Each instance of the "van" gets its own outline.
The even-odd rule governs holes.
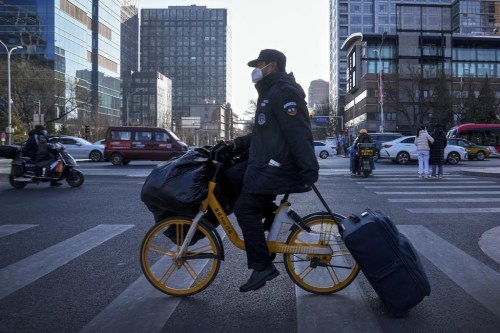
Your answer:
[[[187,152],[188,146],[183,142],[171,131],[165,128],[151,127],[125,126],[112,126],[107,129],[105,139],[104,158],[110,160],[113,165],[126,165],[132,160],[142,160],[163,161],[179,157]]]

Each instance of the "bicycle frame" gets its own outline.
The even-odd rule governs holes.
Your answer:
[[[211,209],[217,219],[231,242],[239,249],[244,250],[245,246],[244,242],[239,236],[224,210],[218,201],[214,193],[217,183],[217,177],[223,165],[219,162],[213,161],[216,168],[213,177],[209,182],[208,187],[208,196],[201,202],[199,211],[193,219],[193,222],[187,234],[177,257],[181,257],[186,250],[195,232],[200,219]],[[289,216],[291,203],[287,200],[288,196],[287,194],[279,206],[267,239],[268,250],[272,253],[306,254],[323,255],[333,255],[333,250],[328,246],[292,245],[277,241],[279,233],[283,226],[294,226],[305,229]]]

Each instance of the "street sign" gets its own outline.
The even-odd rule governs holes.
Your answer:
[[[328,123],[329,117],[321,117],[317,116],[319,117],[315,117],[315,122],[318,123]]]

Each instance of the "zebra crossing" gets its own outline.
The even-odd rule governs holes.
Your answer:
[[[392,203],[403,203],[407,204],[416,203],[493,203],[500,202],[500,183],[492,180],[481,180],[477,177],[465,177],[461,175],[451,174],[447,174],[444,179],[426,179],[418,178],[414,175],[411,176],[407,173],[391,173],[386,176],[384,174],[362,180],[358,178],[352,178],[352,181],[366,189],[371,190],[377,195]],[[406,210],[412,213],[425,214],[433,214],[437,213],[446,214],[475,213],[496,213],[500,212],[500,208],[496,203],[491,207],[458,207],[454,206],[446,207],[442,205],[438,208],[422,208],[406,207]],[[467,195],[470,197],[463,197]]]
[[[412,242],[420,253],[450,280],[462,289],[495,317],[500,324],[500,274],[434,233],[423,225],[404,225],[399,228]],[[185,299],[170,297],[154,289],[143,276],[139,276],[135,281],[89,322],[82,326],[80,332],[160,332],[179,305]],[[354,283],[339,293],[342,297],[319,296],[310,294],[295,286],[295,294],[297,306],[297,333],[319,332],[328,332],[342,321],[342,332],[383,332],[384,328],[380,324],[367,302],[358,278]],[[25,258],[0,269],[0,301],[10,295],[54,271],[87,252],[126,232],[133,230],[134,225],[100,225],[82,232]],[[0,242],[7,237],[39,226],[34,224],[21,224],[17,225],[0,225]],[[335,309],[335,311],[324,311],[324,309]],[[8,331],[3,329],[0,322],[0,331]]]

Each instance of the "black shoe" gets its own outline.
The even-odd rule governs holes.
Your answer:
[[[60,182],[55,181],[51,181],[50,186],[53,187],[57,187],[62,185],[62,183]]]
[[[257,290],[264,286],[266,282],[271,280],[277,277],[280,273],[272,263],[269,267],[262,271],[254,270],[251,276],[248,281],[244,284],[240,286],[240,292],[247,292],[253,290]]]

